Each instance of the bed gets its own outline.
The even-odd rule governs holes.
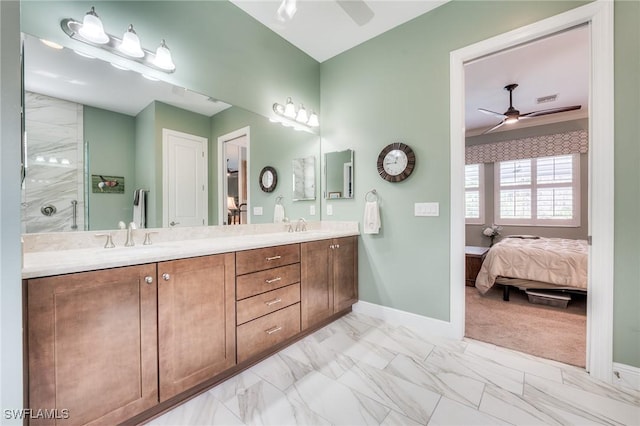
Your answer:
[[[587,286],[588,247],[586,240],[577,240],[557,238],[546,238],[531,236],[508,236],[493,246],[487,254],[476,279],[475,286],[483,294],[496,284],[504,285],[504,300],[509,300],[509,289],[516,286],[522,290],[531,289],[548,289],[586,292]]]

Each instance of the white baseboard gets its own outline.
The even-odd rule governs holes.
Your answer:
[[[640,391],[640,368],[613,362],[613,382],[615,386],[629,388]]]
[[[435,336],[456,339],[456,334],[451,323],[392,308],[363,301],[359,301],[351,307],[355,313],[359,313],[383,320],[391,323],[405,326],[409,328],[419,330]]]

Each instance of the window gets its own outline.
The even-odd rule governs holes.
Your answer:
[[[483,164],[471,164],[469,165],[465,165],[465,212],[466,224],[484,224],[484,169]]]
[[[579,209],[580,181],[579,176],[579,154],[498,162],[496,170],[496,223],[506,225],[545,226],[580,226]]]

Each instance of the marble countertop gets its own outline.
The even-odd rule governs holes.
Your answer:
[[[357,221],[354,226],[320,226],[316,229],[298,232],[286,232],[282,231],[249,233],[243,232],[226,232],[220,235],[179,240],[163,239],[162,234],[155,237],[153,245],[144,245],[140,242],[132,247],[117,246],[113,248],[103,248],[101,239],[94,242],[94,247],[69,248],[59,249],[57,244],[35,250],[25,250],[23,256],[22,279],[41,277],[134,265],[237,251],[318,240],[359,235]],[[96,232],[91,232],[91,236],[95,237]],[[64,237],[55,235],[59,239]]]

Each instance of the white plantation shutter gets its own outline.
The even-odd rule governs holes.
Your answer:
[[[483,164],[472,164],[465,166],[465,216],[467,224],[480,224],[484,223],[484,210],[483,205],[484,195]]]
[[[571,226],[579,226],[579,206],[578,202],[579,186],[579,154],[568,155],[509,161],[497,162],[496,185],[496,208],[497,214],[496,223],[508,225]]]

